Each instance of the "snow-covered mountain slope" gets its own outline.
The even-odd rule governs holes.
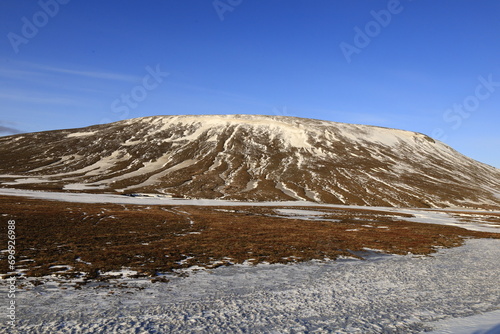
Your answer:
[[[3,187],[102,191],[160,193],[179,197],[232,199],[256,201],[268,200],[304,200],[328,203],[391,206],[441,207],[446,206],[500,207],[500,170],[478,162],[425,135],[413,132],[371,126],[347,124],[291,117],[242,115],[205,115],[201,116],[157,116],[134,119],[79,129],[61,130],[17,135],[0,138],[0,181]]]

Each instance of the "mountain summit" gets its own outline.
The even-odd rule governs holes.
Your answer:
[[[378,206],[444,207],[451,206],[485,207],[500,208],[500,170],[466,157],[444,144],[420,133],[372,126],[348,124],[292,117],[245,115],[205,115],[201,116],[158,116],[133,119],[78,129],[61,130],[17,135],[0,138],[0,186],[28,189],[98,191],[125,193],[159,193],[177,197],[266,201],[303,200],[325,203]]]

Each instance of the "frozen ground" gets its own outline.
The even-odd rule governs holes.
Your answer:
[[[468,240],[465,246],[442,250],[430,257],[375,255],[366,261],[354,260],[343,260],[335,262],[312,262],[289,265],[234,266],[199,272],[186,278],[173,278],[168,284],[128,279],[128,288],[85,286],[80,290],[63,290],[47,283],[17,294],[18,320],[15,328],[0,324],[0,332],[19,333],[415,333],[433,329],[438,333],[497,333],[500,320],[498,316],[500,308],[500,240]]]
[[[471,334],[469,333],[478,334],[500,334],[500,310],[484,313],[464,318],[452,318],[443,320],[433,323],[434,330],[427,334]]]
[[[457,220],[445,212],[448,211],[476,211],[471,209],[458,208],[448,209],[405,209],[390,207],[382,207],[324,204],[305,201],[254,202],[247,202],[223,200],[211,199],[185,199],[173,198],[161,195],[151,195],[145,194],[141,196],[134,197],[115,194],[68,193],[66,192],[47,192],[4,188],[0,188],[0,195],[29,197],[50,200],[84,203],[106,203],[140,205],[186,205],[209,206],[268,206],[291,207],[317,207],[363,209],[405,213],[412,214],[414,218],[406,218],[407,220],[417,222],[456,226],[471,230],[487,232],[500,233],[500,226],[486,222],[478,223],[471,223]],[[321,215],[320,211],[300,210],[284,210],[280,211],[285,215],[298,216],[306,216],[305,219]]]
[[[418,333],[426,330],[436,334],[500,334],[500,240],[475,239],[467,241],[463,247],[442,250],[429,257],[372,254],[367,261],[347,259],[330,262],[313,262],[285,265],[234,266],[196,272],[185,278],[172,276],[169,283],[152,283],[148,280],[128,278],[109,283],[91,283],[78,290],[60,287],[50,278],[45,284],[17,292],[17,322],[15,327],[7,326],[4,312],[0,312],[0,333],[304,333]],[[1,189],[0,194],[93,203],[106,202],[130,204],[197,205],[245,205],[241,202],[190,200],[109,195],[46,193]],[[405,219],[421,222],[452,225],[468,228],[500,232],[498,227],[472,222],[460,222],[445,212],[411,209],[375,208],[381,210],[412,213],[414,217]],[[278,213],[308,219],[318,219],[323,214],[319,205],[306,202],[270,203],[246,203],[246,205],[263,205],[296,206],[298,209],[281,209]],[[6,309],[6,281],[0,281],[2,293],[0,308]],[[303,210],[304,206],[316,206],[315,211]]]

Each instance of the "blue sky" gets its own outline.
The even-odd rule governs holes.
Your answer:
[[[400,0],[314,0],[206,0],[95,1],[59,0],[22,1],[4,0],[0,5],[0,135],[86,126],[95,124],[152,115],[199,114],[252,114],[285,115],[382,126],[421,132],[442,140],[463,154],[500,168],[500,19],[500,2],[496,0]]]

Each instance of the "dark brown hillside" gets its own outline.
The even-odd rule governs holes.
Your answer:
[[[444,144],[422,134],[400,130],[287,117],[239,115],[207,116],[158,116],[135,119],[85,128],[24,134],[0,138],[0,186],[32,189],[129,193],[138,192],[167,194],[175,197],[214,198],[254,201],[306,200],[315,202],[380,206],[429,207],[464,206],[469,207],[500,208],[500,170],[467,158]]]

